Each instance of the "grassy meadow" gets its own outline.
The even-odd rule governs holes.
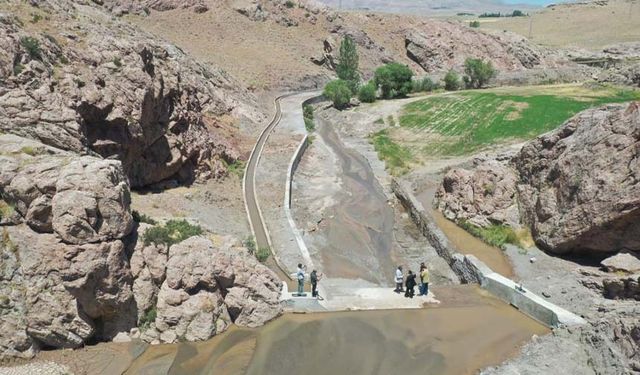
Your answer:
[[[411,166],[432,159],[464,156],[482,151],[498,145],[505,145],[525,141],[554,129],[582,110],[608,103],[622,102],[640,99],[640,91],[607,86],[553,85],[549,86],[518,87],[463,91],[434,94],[405,105],[399,114],[399,126],[393,126],[372,135],[371,140],[380,158],[384,160],[391,173],[397,175],[408,171]]]

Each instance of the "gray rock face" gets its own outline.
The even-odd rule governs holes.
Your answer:
[[[529,42],[524,38],[511,33],[491,34],[465,27],[453,22],[430,21],[421,28],[407,31],[405,38],[405,45],[407,56],[418,64],[427,72],[447,71],[452,68],[460,71],[466,58],[470,57],[490,60],[497,69],[501,71],[521,70],[550,64],[547,53]]]
[[[601,266],[610,272],[636,273],[640,272],[640,258],[633,254],[628,252],[622,253],[622,252],[601,261]]]
[[[492,224],[507,224],[518,227],[519,217],[516,199],[516,190],[517,174],[504,162],[493,160],[487,160],[475,159],[473,170],[459,169],[453,169],[446,173],[442,184],[436,192],[434,203],[437,209],[441,211],[447,218],[453,221],[465,220],[475,225],[484,227]]]
[[[157,314],[154,324],[157,333],[146,337],[158,337],[163,342],[175,342],[182,339],[192,341],[205,340],[225,330],[232,323],[245,326],[254,327],[264,324],[281,314],[282,308],[279,302],[281,283],[275,274],[246,253],[237,242],[225,238],[221,247],[216,246],[208,239],[201,237],[192,237],[170,248],[166,271],[166,277],[158,293]]]
[[[189,182],[194,180],[220,177],[226,173],[226,164],[236,161],[239,154],[219,118],[228,114],[242,121],[259,121],[261,116],[256,110],[255,99],[223,71],[210,69],[189,58],[175,46],[163,43],[129,25],[113,19],[96,7],[76,7],[70,0],[55,0],[39,4],[41,10],[49,12],[52,34],[29,32],[11,16],[4,16],[0,25],[0,82],[0,131],[38,140],[54,147],[79,153],[93,153],[103,157],[120,160],[132,186],[139,187],[170,179]]]
[[[529,226],[537,245],[547,251],[559,254],[573,252],[617,252],[621,250],[640,251],[640,185],[637,174],[640,169],[637,151],[640,146],[640,103],[610,105],[581,112],[558,129],[528,142],[510,162],[510,167],[498,167],[494,162],[478,165],[474,171],[449,171],[435,203],[450,218],[468,218],[478,224],[493,220],[502,216],[501,210],[513,211],[516,202],[510,199],[514,181],[517,181],[517,206],[525,224]],[[487,200],[483,194],[475,194],[485,186],[487,180],[503,182],[511,187],[503,187],[497,199]],[[515,169],[517,179],[512,178]]]
[[[640,185],[637,174],[640,169],[640,161],[637,157],[637,151],[640,146],[640,104],[636,102],[625,105],[611,105],[582,112],[571,119],[557,130],[544,135],[525,145],[514,161],[520,176],[518,191],[519,200],[525,220],[531,227],[534,238],[539,246],[546,250],[558,253],[578,251],[614,252],[624,249],[635,251],[640,250]]]
[[[3,305],[0,324],[3,333],[0,337],[0,356],[30,356],[42,345],[61,348],[73,348],[82,346],[89,339],[93,337],[108,339],[120,331],[129,329],[135,325],[135,315],[131,314],[134,310],[131,288],[131,279],[122,242],[118,240],[96,244],[71,245],[59,242],[54,234],[38,234],[25,225],[3,227],[0,248],[2,259],[0,273],[0,293]]]
[[[119,239],[129,234],[132,228],[132,218],[130,212],[130,191],[119,161],[102,159],[89,156],[78,156],[12,135],[0,135],[0,195],[8,204],[15,206],[15,210],[34,231],[49,233],[55,232],[64,242],[78,244]]]
[[[203,0],[91,0],[96,4],[105,6],[109,10],[118,16],[130,13],[145,15],[152,9],[158,11],[164,11],[182,8],[185,9],[190,8],[197,13],[202,13],[207,11],[208,9]]]

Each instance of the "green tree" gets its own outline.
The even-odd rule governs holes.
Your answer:
[[[449,70],[445,76],[444,79],[445,85],[445,89],[448,91],[454,91],[459,89],[460,85],[460,80],[459,76],[455,71],[451,70]]]
[[[464,70],[465,74],[463,78],[466,88],[480,88],[485,85],[488,81],[496,76],[497,72],[493,67],[491,61],[484,61],[480,59],[470,58],[466,58],[464,66]]]
[[[436,89],[438,87],[437,86],[430,77],[425,77],[422,79],[413,81],[413,91],[416,92],[430,92]]]
[[[338,78],[347,82],[352,93],[354,95],[357,91],[360,78],[358,70],[359,68],[359,59],[355,42],[349,36],[345,36],[341,42],[337,66],[336,67],[336,71]]]
[[[340,109],[344,108],[348,105],[350,100],[352,96],[352,92],[350,88],[348,83],[344,80],[339,79],[330,82],[326,85],[323,91],[323,95],[327,98],[332,101],[335,108]]]
[[[473,28],[479,28],[480,26],[480,22],[477,20],[475,20],[470,22],[469,26]]]
[[[368,83],[360,87],[358,93],[358,99],[362,102],[367,103],[371,103],[375,101],[376,99],[376,93],[377,89],[375,83],[371,82],[368,82]]]
[[[412,90],[412,81],[413,71],[405,65],[397,63],[390,63],[376,69],[374,76],[374,82],[381,90],[383,98],[387,99],[405,96]]]

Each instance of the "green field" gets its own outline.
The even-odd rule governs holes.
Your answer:
[[[387,162],[387,167],[397,174],[409,169],[409,165],[435,158],[469,155],[498,145],[509,144],[524,141],[554,129],[571,117],[582,110],[607,103],[622,102],[640,99],[640,91],[628,90],[607,86],[588,87],[577,85],[556,85],[518,88],[501,88],[436,94],[405,105],[400,112],[400,126],[388,128],[372,136],[372,141],[381,158]]]

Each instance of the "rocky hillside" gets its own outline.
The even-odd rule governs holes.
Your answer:
[[[640,146],[640,103],[634,102],[623,105],[610,105],[581,112],[559,128],[528,143],[514,157],[506,157],[501,160],[477,160],[472,171],[454,169],[449,171],[436,195],[435,205],[451,220],[468,220],[477,225],[502,224],[517,225],[518,218],[529,227],[537,245],[543,249],[553,253],[609,253],[623,250],[640,251],[640,185],[637,174],[640,169],[638,150]]]
[[[259,263],[234,239],[223,237],[214,243],[206,237],[193,237],[171,247],[142,240],[150,225],[133,223],[130,207],[129,187],[120,161],[103,159],[93,156],[81,156],[13,135],[0,135],[0,306],[0,358],[12,356],[30,356],[42,348],[75,348],[97,340],[107,340],[130,333],[150,342],[174,342],[178,340],[205,340],[223,331],[232,323],[253,327],[272,319],[281,313],[279,301],[281,283],[275,274]]]
[[[236,0],[225,2],[203,0],[210,11],[199,14],[179,9],[161,12],[152,11],[146,16],[125,17],[146,30],[165,37],[197,57],[224,68],[256,90],[287,87],[291,88],[314,87],[327,81],[334,74],[332,70],[340,41],[345,36],[351,36],[359,47],[361,72],[367,80],[380,64],[394,60],[409,65],[418,74],[446,71],[451,68],[459,68],[466,57],[479,57],[491,59],[497,67],[506,71],[522,72],[533,68],[546,69],[563,67],[566,61],[548,49],[541,48],[516,34],[488,32],[469,28],[467,23],[438,21],[409,15],[398,15],[367,12],[340,12],[310,0],[287,1],[283,0]]]
[[[235,162],[240,155],[231,134],[236,131],[230,126],[236,122],[256,122],[262,119],[256,110],[254,98],[242,90],[241,85],[223,71],[203,65],[185,55],[181,50],[112,17],[93,6],[78,5],[71,1],[57,0],[44,2],[33,2],[33,7],[17,1],[2,5],[0,19],[0,131],[35,139],[57,148],[121,161],[132,187],[142,187],[168,179],[190,182],[198,178],[220,177],[226,173],[226,165]]]

